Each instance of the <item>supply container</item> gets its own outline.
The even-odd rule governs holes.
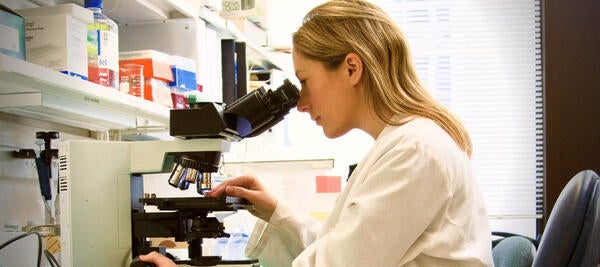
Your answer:
[[[171,96],[174,109],[185,109],[189,108],[189,97],[191,92],[196,91],[198,86],[196,76],[197,76],[196,71],[197,68],[195,60],[177,55],[172,55],[170,58],[171,69],[173,74],[173,81],[169,83],[171,90]]]
[[[185,109],[189,108],[188,96],[187,95],[187,90],[183,88],[177,87],[170,87],[171,93],[171,97],[172,101],[173,109]]]
[[[180,56],[174,55],[170,55],[170,61],[171,69],[173,73],[173,81],[169,82],[169,86],[173,87],[177,87],[189,90],[196,90],[197,86],[196,70],[197,68],[195,60],[188,58]]]
[[[85,0],[84,4],[87,9],[93,12],[93,23],[88,24],[87,29],[88,52],[87,50],[89,80],[95,83],[108,87],[119,89],[119,53],[118,26],[114,21],[102,13],[103,5],[103,0]]]
[[[87,67],[86,52],[87,54],[86,42],[87,34],[86,30],[87,24],[93,22],[93,13],[86,9],[77,5],[69,3],[53,6],[35,8],[23,9],[16,11],[20,14],[25,17],[25,33],[27,61],[73,76],[87,80],[89,75]]]
[[[144,76],[143,72],[144,66],[139,64],[125,64],[120,66],[119,76],[120,80],[119,90],[122,92],[139,97],[143,98],[144,86]]]
[[[143,65],[144,87],[143,97],[147,100],[159,103],[168,107],[173,107],[171,96],[171,92],[168,83],[173,81],[173,74],[170,65],[170,55],[156,50],[137,50],[135,51],[128,51],[120,52],[120,65],[123,66],[129,64]]]

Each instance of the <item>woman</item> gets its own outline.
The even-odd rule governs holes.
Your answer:
[[[218,197],[224,194],[245,198],[255,206],[250,212],[259,218],[246,249],[246,254],[252,258],[258,258],[264,266],[492,266],[490,230],[483,199],[471,169],[470,157],[472,149],[470,139],[464,127],[455,116],[433,99],[418,79],[405,38],[393,20],[379,7],[361,0],[327,2],[315,8],[306,15],[302,25],[293,36],[293,57],[295,72],[302,86],[297,108],[302,112],[307,112],[329,139],[339,137],[354,129],[363,130],[375,140],[373,147],[355,169],[326,222],[322,225],[306,216],[296,214],[269,193],[255,176],[243,176],[228,180],[213,189],[207,196]]]

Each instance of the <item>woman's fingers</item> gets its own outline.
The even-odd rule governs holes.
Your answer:
[[[176,265],[172,260],[165,256],[157,252],[153,251],[146,255],[139,255],[140,260],[144,262],[148,262],[153,263],[158,267],[176,267]]]
[[[254,175],[244,175],[224,181],[205,194],[208,197],[220,197],[224,195],[241,198],[246,200],[252,204],[247,210],[255,216],[266,221],[268,221],[276,207],[277,199],[267,191]]]
[[[227,186],[226,191],[226,195],[242,198],[252,203],[251,207],[247,209],[250,213],[259,218],[265,221],[268,221],[274,211],[277,204],[277,199],[268,192],[264,191],[250,190],[243,187],[233,186]]]
[[[214,187],[209,191],[205,193],[205,196],[210,197],[217,198],[223,195],[224,192],[226,187],[225,182],[224,182]]]
[[[234,186],[247,188],[253,190],[257,189],[259,188],[254,188],[256,183],[255,177],[251,176],[239,176],[239,177],[228,179],[216,186],[210,191],[205,193],[206,196],[211,197],[220,197],[224,194],[227,187],[230,186]]]

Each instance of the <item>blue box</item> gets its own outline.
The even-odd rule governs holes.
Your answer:
[[[172,55],[170,59],[171,63],[171,68],[173,75],[173,81],[169,83],[169,86],[183,88],[189,90],[197,90],[196,64],[194,60],[187,58],[179,56]]]
[[[0,3],[0,37],[0,53],[15,57],[20,59],[25,60],[25,23],[24,18]]]
[[[197,73],[177,68],[174,66],[172,66],[174,81],[169,83],[169,86],[178,87],[187,89],[192,90],[196,90],[197,86],[196,74]]]

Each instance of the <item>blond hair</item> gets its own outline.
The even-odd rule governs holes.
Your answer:
[[[397,24],[378,6],[362,0],[333,0],[320,5],[311,10],[304,18],[302,25],[293,35],[293,42],[294,50],[311,59],[322,62],[326,68],[336,69],[348,53],[357,53],[363,61],[364,70],[362,82],[365,88],[365,99],[378,117],[388,124],[397,125],[402,123],[393,118],[412,116],[430,118],[446,131],[461,149],[471,156],[472,152],[472,146],[470,138],[465,128],[458,118],[432,97],[419,80],[414,67],[406,39]]]

